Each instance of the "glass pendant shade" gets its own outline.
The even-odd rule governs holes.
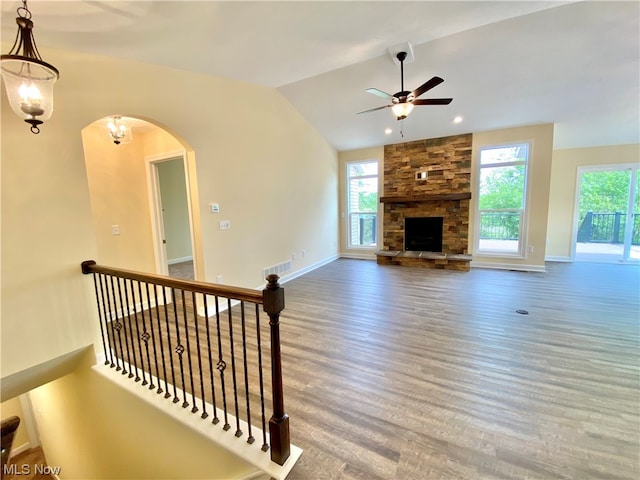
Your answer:
[[[31,132],[39,133],[38,126],[51,117],[53,110],[53,87],[59,76],[58,70],[53,66],[43,61],[39,56],[33,35],[33,23],[30,19],[32,13],[27,9],[25,0],[22,7],[17,10],[19,15],[16,19],[19,28],[14,45],[8,55],[0,55],[0,70],[9,102],[13,111],[26,122],[31,124]]]
[[[396,117],[400,120],[406,118],[413,109],[414,107],[413,103],[407,102],[402,103],[398,103],[393,105],[392,110]]]
[[[41,121],[49,120],[53,112],[53,90],[54,84],[58,77],[56,73],[45,66],[40,65],[31,61],[25,61],[11,58],[7,59],[3,55],[1,70],[9,102],[14,112],[26,120],[36,118]]]

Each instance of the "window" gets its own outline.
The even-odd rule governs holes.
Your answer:
[[[476,238],[475,253],[514,255],[523,256],[524,246],[522,241],[523,237],[526,190],[526,182],[529,148],[528,143],[505,146],[484,148],[480,150],[479,192],[478,207],[476,218]]]
[[[348,247],[376,247],[378,197],[378,161],[367,161],[347,163],[347,200],[348,222]]]

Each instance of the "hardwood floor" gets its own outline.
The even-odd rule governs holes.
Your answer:
[[[281,317],[281,334],[285,408],[290,417],[291,440],[305,451],[287,480],[566,479],[638,479],[640,475],[640,268],[632,265],[549,263],[547,274],[478,269],[465,272],[379,265],[371,261],[340,259],[285,284],[285,308]],[[228,368],[225,388],[230,414],[238,410],[231,385],[230,337],[223,327],[222,343]],[[248,375],[255,425],[259,426],[257,376],[253,366]],[[194,329],[190,327],[191,360],[194,370],[207,369],[206,357],[199,366]],[[265,372],[269,372],[268,323],[264,315],[261,325]],[[255,332],[248,332],[248,365],[257,365]],[[239,307],[233,308],[236,358],[240,362]],[[175,324],[155,330],[156,338],[170,333],[173,347],[177,345]],[[201,352],[207,352],[204,318],[198,317]],[[244,379],[238,365],[238,399],[243,411]],[[196,395],[211,388],[207,377],[202,388],[195,382]],[[247,307],[247,326],[255,325],[252,309]],[[193,326],[193,309],[187,301],[188,323]],[[270,392],[270,377],[265,373],[265,392]],[[167,366],[172,348],[164,351]],[[220,380],[215,379],[220,403]],[[208,322],[214,333],[215,317]],[[272,412],[268,397],[266,412]],[[225,312],[221,324],[228,324]]]
[[[190,280],[194,280],[194,270],[193,261],[186,261],[184,262],[176,263],[168,265],[168,272],[170,277],[175,278]]]
[[[4,480],[54,480],[54,476],[49,473],[55,471],[55,467],[48,466],[44,453],[41,447],[36,447],[25,451],[13,457],[5,468],[7,474],[3,471],[1,477]]]
[[[549,263],[547,274],[475,269],[467,273],[404,267],[381,267],[370,261],[341,259],[285,284],[286,306],[281,322],[285,407],[291,418],[291,441],[305,450],[289,480],[352,479],[372,480],[477,479],[636,479],[640,476],[639,357],[639,267],[624,265]]]

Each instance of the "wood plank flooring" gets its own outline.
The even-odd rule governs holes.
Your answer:
[[[12,471],[11,468],[15,468],[17,473],[6,473],[2,472],[0,476],[3,480],[55,480],[54,476],[48,473],[47,463],[44,452],[41,447],[34,447],[19,454],[12,458],[6,468],[8,472]]]
[[[289,480],[349,479],[354,480],[495,479],[633,479],[640,478],[639,267],[626,265],[548,263],[547,274],[475,269],[468,273],[378,265],[370,261],[341,259],[285,284],[286,306],[281,322],[285,407],[291,418],[291,441],[305,450]],[[528,310],[528,315],[515,313],[518,309]]]

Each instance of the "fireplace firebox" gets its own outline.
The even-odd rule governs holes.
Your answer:
[[[442,252],[443,228],[443,217],[406,217],[404,220],[404,250],[409,251]]]

